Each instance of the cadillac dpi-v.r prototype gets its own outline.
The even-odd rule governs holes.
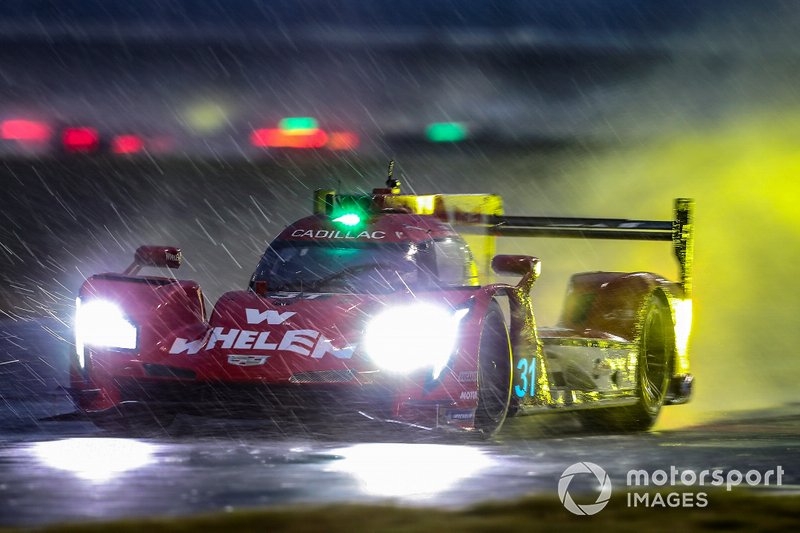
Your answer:
[[[141,246],[127,271],[94,275],[81,286],[77,302],[70,388],[78,407],[101,427],[167,426],[178,413],[227,416],[242,413],[272,418],[351,414],[418,427],[464,430],[493,435],[508,416],[574,410],[585,425],[644,431],[652,425],[663,405],[687,402],[693,389],[687,350],[691,319],[692,201],[678,198],[672,221],[505,216],[498,195],[404,195],[392,179],[385,188],[353,196],[330,190],[315,191],[314,213],[291,224],[267,247],[246,288],[224,294],[209,313],[199,284],[165,275],[138,276],[141,267],[179,268],[182,251],[172,246]],[[658,240],[671,242],[680,267],[678,282],[647,272],[588,272],[572,275],[561,317],[555,327],[538,327],[530,292],[540,273],[540,260],[528,255],[494,255],[496,237],[504,236]],[[518,278],[514,284],[494,282],[495,274]]]

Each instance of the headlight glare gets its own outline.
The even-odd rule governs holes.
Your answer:
[[[80,361],[82,361],[84,346],[88,345],[92,346],[121,349],[135,349],[137,345],[137,328],[127,320],[119,307],[111,302],[100,299],[91,300],[84,302],[79,298],[76,303],[75,329],[76,349]]]
[[[419,303],[389,308],[375,317],[368,325],[365,334],[364,345],[367,353],[381,369],[392,372],[405,373],[422,368],[431,368],[435,380],[446,365],[456,346],[459,320],[466,314],[466,310],[452,311],[435,305]]]

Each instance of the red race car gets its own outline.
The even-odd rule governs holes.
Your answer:
[[[426,428],[448,428],[494,434],[509,415],[575,410],[585,423],[634,430],[649,429],[663,404],[687,402],[692,386],[687,349],[691,318],[692,202],[677,199],[674,221],[504,216],[500,197],[493,195],[402,195],[397,182],[390,179],[386,187],[365,195],[348,195],[322,189],[314,194],[314,214],[292,223],[267,247],[246,289],[223,294],[209,315],[198,283],[166,277],[137,275],[141,267],[180,267],[181,250],[168,246],[141,246],[127,271],[94,275],[83,284],[77,300],[74,355],[71,367],[72,394],[79,407],[101,427],[167,426],[177,413],[309,417],[347,413]],[[528,255],[493,255],[497,236],[525,236],[660,240],[671,241],[681,269],[678,283],[652,273],[588,272],[573,275],[559,323],[553,328],[536,327],[530,292],[540,273],[540,260]],[[493,274],[518,276],[517,284],[494,283]]]

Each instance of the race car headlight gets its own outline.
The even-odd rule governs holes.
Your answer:
[[[80,361],[86,345],[101,347],[121,349],[135,349],[137,344],[137,328],[125,318],[124,314],[118,306],[106,300],[96,299],[83,303],[79,297],[76,301],[75,329],[76,349]]]
[[[378,315],[370,321],[365,331],[364,346],[367,353],[381,369],[393,372],[406,373],[423,368],[431,368],[435,380],[447,364],[450,357],[456,346],[459,323],[468,310],[462,309],[454,311],[431,304],[414,304],[404,306],[392,307]]]

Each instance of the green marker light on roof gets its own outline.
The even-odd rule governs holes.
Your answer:
[[[279,124],[279,128],[284,131],[305,130],[313,130],[318,129],[318,123],[316,119],[311,117],[287,117],[280,120]]]
[[[458,122],[444,122],[440,123],[432,123],[427,126],[426,131],[426,137],[431,142],[457,142],[464,141],[468,136],[468,129],[466,125]]]
[[[354,226],[358,225],[361,221],[360,216],[354,213],[348,213],[337,217],[333,219],[333,222],[341,223],[347,226]]]

